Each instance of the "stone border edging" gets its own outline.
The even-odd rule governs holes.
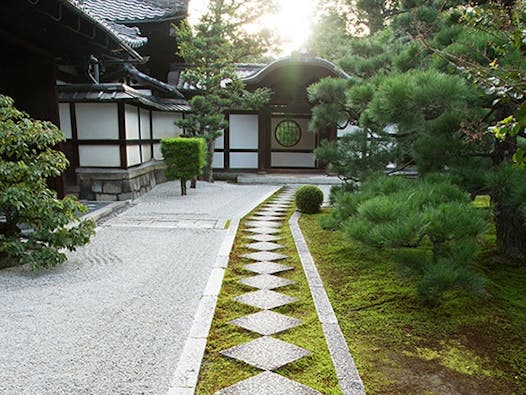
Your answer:
[[[105,217],[108,216],[124,207],[128,206],[132,204],[131,200],[125,200],[123,201],[119,201],[111,203],[99,209],[87,214],[83,215],[80,220],[92,219],[96,222]]]
[[[194,394],[205,349],[223,279],[229,260],[229,256],[232,249],[241,219],[248,215],[251,211],[276,193],[281,187],[277,186],[273,191],[268,193],[264,196],[249,209],[238,218],[232,219],[226,236],[221,246],[196,312],[189,335],[186,341],[169,389],[168,388],[167,395],[189,395]]]
[[[322,282],[298,223],[299,218],[301,214],[296,211],[289,220],[289,224],[296,246],[309,286],[323,330],[328,348],[335,368],[340,388],[344,395],[365,395],[365,391],[363,383],[356,368],[355,364],[344,337]]]

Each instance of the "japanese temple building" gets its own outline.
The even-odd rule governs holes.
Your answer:
[[[50,120],[58,124],[65,134],[67,141],[62,148],[72,165],[63,182],[69,187],[77,185],[81,198],[101,200],[125,200],[136,197],[164,180],[162,173],[161,139],[182,134],[174,122],[191,110],[186,100],[192,93],[192,87],[186,86],[183,76],[185,67],[176,53],[176,42],[171,25],[180,21],[187,15],[188,0],[7,0],[9,12],[0,16],[0,47],[7,56],[8,65],[1,64],[0,92],[14,97],[17,105],[34,117]],[[346,74],[329,61],[310,56],[295,56],[280,59],[266,65],[238,65],[238,71],[249,90],[268,86],[272,91],[271,101],[258,112],[229,111],[225,114],[230,124],[216,143],[214,167],[224,172],[323,171],[312,153],[322,138],[336,139],[336,128],[313,134],[307,130],[312,110],[307,98],[307,87],[325,77],[348,78]]]

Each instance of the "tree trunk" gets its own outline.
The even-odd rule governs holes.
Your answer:
[[[207,182],[214,182],[213,175],[213,161],[215,146],[215,139],[210,139],[212,140],[207,140],[207,147],[206,162],[205,166],[204,177]]]
[[[522,258],[526,257],[526,233],[522,219],[522,215],[519,215],[520,207],[510,206],[503,202],[497,201],[492,198],[494,205],[493,214],[496,231],[496,245],[498,253],[501,255],[512,258]]]
[[[526,256],[526,231],[520,206],[515,204],[510,204],[510,191],[507,187],[507,191],[497,190],[492,191],[491,196],[493,207],[493,215],[496,231],[496,246],[499,254],[511,258],[522,258]],[[505,162],[511,163],[511,158],[516,149],[516,137],[508,137],[503,141],[497,140],[494,145],[493,158],[493,165],[496,167]]]
[[[182,178],[180,181],[181,185],[181,195],[183,196],[187,195],[186,184],[186,179]]]
[[[197,183],[197,177],[193,177],[191,180],[190,184],[190,188],[192,189],[196,189]]]

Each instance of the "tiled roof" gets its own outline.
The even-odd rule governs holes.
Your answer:
[[[59,102],[122,102],[140,104],[153,110],[175,112],[186,112],[190,110],[188,103],[184,100],[178,99],[160,98],[137,90],[124,84],[96,84],[88,85],[82,84],[76,85],[74,84],[58,85],[58,96]]]
[[[137,48],[142,46],[148,41],[146,37],[142,37],[138,28],[131,28],[114,22],[108,19],[102,18],[91,10],[86,4],[86,0],[61,0],[76,8],[79,12],[83,13],[97,22],[110,32],[119,40],[130,48]]]
[[[168,20],[185,16],[187,12],[188,0],[66,0],[105,26],[121,39],[124,43],[133,48],[137,48],[142,46],[148,42],[147,38],[142,36],[139,28],[127,26],[123,24],[139,24],[143,22],[151,22],[163,20]]]
[[[173,65],[170,73],[168,79],[168,83],[174,86],[178,89],[184,91],[190,91],[195,90],[193,86],[185,80],[185,72],[188,66],[182,65]],[[267,66],[264,64],[236,64],[236,74],[239,78],[243,80],[252,76],[256,74]]]
[[[187,1],[179,0],[164,1],[160,0],[80,0],[83,5],[87,10],[98,18],[119,23],[136,23],[162,20],[186,13],[187,7]]]
[[[130,27],[113,22],[105,21],[105,24],[113,31],[127,44],[133,48],[137,48],[142,46],[147,43],[148,39],[146,37],[142,37],[139,28],[135,27]]]

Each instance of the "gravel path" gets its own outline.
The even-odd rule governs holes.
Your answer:
[[[188,197],[180,197],[177,183],[165,183],[140,198],[129,210],[107,221],[98,230],[90,245],[71,254],[68,263],[49,271],[34,273],[22,267],[0,271],[0,394],[79,394],[86,393],[107,394],[164,394],[169,386],[197,306],[216,256],[226,234],[224,227],[226,220],[239,217],[252,208],[255,203],[275,189],[272,185],[240,185],[200,183],[197,190],[190,190]]]

